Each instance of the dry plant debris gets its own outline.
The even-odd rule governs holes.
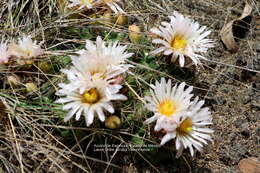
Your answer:
[[[239,46],[237,44],[235,35],[237,35],[241,37],[240,35],[244,35],[246,30],[249,30],[246,28],[250,25],[248,19],[249,18],[253,8],[253,6],[250,2],[249,4],[246,0],[246,4],[244,8],[243,12],[240,17],[231,21],[224,25],[220,32],[220,35],[223,42],[229,51],[233,53],[237,52],[239,50]],[[236,31],[235,31],[235,27],[237,28]],[[243,30],[239,30],[239,28],[241,29]],[[233,32],[237,32],[235,33]]]

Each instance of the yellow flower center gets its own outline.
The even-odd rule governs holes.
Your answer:
[[[17,48],[17,51],[23,53],[21,54],[25,54],[28,58],[29,57],[33,56],[33,51],[32,50],[24,49],[19,48],[18,50]]]
[[[93,89],[87,90],[85,91],[82,96],[82,102],[90,104],[94,104],[98,102],[101,98],[100,94],[96,88],[91,88]]]
[[[176,50],[180,51],[184,51],[187,45],[187,41],[183,36],[179,35],[175,35],[172,40],[171,43],[171,47]]]
[[[169,117],[176,111],[176,106],[173,101],[169,100],[167,100],[163,101],[163,102],[159,104],[158,109],[161,114],[166,116]]]
[[[177,127],[177,132],[181,135],[185,135],[189,133],[191,130],[192,132],[192,120],[190,118],[186,118],[180,125],[181,126]]]
[[[33,55],[32,51],[28,51],[30,50],[24,52],[26,53],[28,57],[31,57]]]

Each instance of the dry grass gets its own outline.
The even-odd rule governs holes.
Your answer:
[[[31,172],[131,172],[192,172],[233,172],[238,171],[236,165],[240,159],[251,156],[258,157],[257,147],[259,143],[259,115],[260,85],[259,81],[260,67],[260,32],[259,28],[260,22],[255,20],[260,15],[258,2],[254,1],[253,19],[248,33],[245,38],[239,40],[240,48],[238,53],[232,54],[226,51],[219,39],[219,31],[226,22],[239,16],[243,9],[244,2],[236,0],[206,0],[183,0],[179,1],[161,0],[129,0],[126,9],[130,24],[134,23],[142,27],[145,40],[140,44],[130,43],[127,34],[127,26],[119,26],[111,24],[97,25],[92,23],[103,19],[98,18],[94,19],[87,16],[80,18],[70,18],[71,14],[65,13],[59,13],[54,0],[29,0],[25,1],[19,0],[14,1],[2,0],[0,4],[0,22],[2,38],[13,40],[23,34],[30,34],[37,40],[42,41],[47,54],[40,58],[31,66],[24,66],[12,65],[5,67],[0,67],[0,96],[1,100],[0,111],[0,172],[20,173]],[[127,77],[124,90],[128,97],[128,101],[116,104],[117,112],[123,122],[122,127],[117,130],[106,129],[102,123],[95,122],[93,127],[86,128],[84,122],[76,122],[64,123],[62,119],[66,113],[60,110],[61,106],[53,103],[57,98],[55,94],[58,83],[65,80],[65,76],[61,75],[59,70],[70,65],[69,57],[74,51],[83,47],[85,39],[95,39],[96,35],[101,35],[107,40],[119,40],[124,44],[129,45],[129,51],[135,52],[135,56],[128,62],[136,66]],[[159,144],[161,135],[153,132],[153,126],[144,126],[143,121],[151,115],[143,108],[142,97],[147,93],[148,83],[153,82],[161,77],[170,78],[177,82],[184,81],[194,86],[196,94],[205,99],[207,106],[211,107],[214,120],[214,143],[207,146],[204,153],[192,159],[186,152],[181,159],[175,159],[175,151],[170,143],[164,147],[147,152],[121,152],[117,150],[110,152],[93,152],[95,144]],[[153,57],[148,55],[153,48],[149,36],[149,29],[171,14],[174,9],[213,29],[211,36],[216,42],[216,47],[211,49],[208,56],[210,60],[203,62],[205,68],[198,71],[194,69],[181,69],[173,64],[169,65],[167,59],[163,57]],[[9,86],[6,77],[13,74],[19,75],[22,84],[17,88]],[[38,91],[33,93],[26,93],[23,86],[28,82],[37,83]],[[46,73],[38,66],[41,61],[46,61],[51,66],[51,70]]]

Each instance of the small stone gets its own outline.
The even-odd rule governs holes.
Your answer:
[[[246,66],[247,64],[247,63],[243,58],[243,56],[237,56],[236,59],[237,59],[236,64],[238,66]]]
[[[253,111],[255,110],[252,110],[252,113],[245,112],[244,114],[249,122],[255,123],[254,122],[258,121],[258,115],[254,114]]]
[[[236,143],[232,143],[232,147],[231,147],[229,151],[228,149],[228,155],[230,158],[230,164],[236,164],[241,160],[239,159],[245,158],[245,154],[246,156],[248,152],[248,146],[245,144]]]
[[[239,156],[242,157],[244,156],[242,155],[246,155],[248,152],[248,146],[243,145],[239,144],[237,144],[236,148],[235,146],[236,150],[235,149],[236,152],[239,151]]]
[[[257,91],[260,87],[260,84],[259,84],[255,82],[252,83],[252,88],[257,89]]]
[[[224,152],[220,153],[220,155],[219,160],[225,164],[226,165],[230,165],[231,159],[229,155],[225,152]]]
[[[241,119],[237,119],[237,121],[236,119],[234,123],[236,128],[240,128],[243,122],[243,120]]]
[[[241,132],[241,136],[242,134],[245,138],[249,138],[250,136],[249,124],[247,123],[243,123],[241,126],[240,130],[241,128],[240,134]]]
[[[251,106],[253,108],[260,110],[260,104],[255,102],[253,102]]]
[[[248,129],[244,129],[246,130],[241,131],[241,136],[242,134],[245,138],[249,138],[250,136],[250,131]]]
[[[228,71],[226,75],[230,78],[233,79],[234,77],[234,73],[229,71]]]
[[[251,97],[249,96],[245,96],[243,99],[243,104],[246,104],[250,102],[251,101]]]
[[[245,124],[244,122],[241,126],[241,129],[245,130],[243,129],[248,129],[249,127],[249,123],[247,121]]]
[[[248,159],[243,159],[239,162],[238,166],[240,171],[242,172],[240,173],[259,173],[260,171],[260,162],[255,158],[246,158]]]
[[[222,105],[226,103],[226,100],[222,97],[218,97],[217,96],[216,101],[218,105]]]
[[[237,136],[238,136],[237,133],[233,133],[230,135],[230,139],[232,139],[229,141],[233,141],[232,142],[236,140]]]
[[[257,128],[256,130],[256,134],[259,138],[260,134],[260,128]]]

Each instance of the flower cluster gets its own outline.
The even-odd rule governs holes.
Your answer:
[[[71,8],[72,7],[78,7],[79,9],[88,8],[86,9],[91,9],[91,8],[99,6],[104,4],[108,6],[113,12],[117,14],[120,13],[126,13],[123,10],[118,4],[121,0],[70,0],[70,4],[67,6]]]
[[[126,46],[119,45],[118,42],[107,44],[98,36],[95,43],[89,40],[86,41],[86,49],[78,51],[76,56],[71,56],[72,62],[70,69],[62,69],[61,71],[67,75],[68,83],[60,83],[57,95],[63,96],[55,102],[64,104],[63,109],[68,111],[67,116],[64,118],[65,122],[69,120],[75,115],[75,119],[79,120],[82,114],[85,117],[86,125],[89,126],[93,123],[95,115],[103,122],[106,118],[105,111],[112,113],[115,112],[111,101],[118,100],[126,100],[125,96],[119,93],[121,87],[122,74],[128,70],[131,65],[127,64],[126,60],[133,55],[126,52]],[[196,149],[201,152],[203,147],[208,141],[212,141],[211,134],[213,131],[206,126],[212,124],[212,117],[208,107],[203,108],[204,100],[200,101],[198,97],[192,99],[193,95],[192,93],[193,87],[186,87],[186,83],[176,84],[173,87],[171,80],[166,81],[163,77],[160,82],[156,81],[155,85],[151,85],[151,96],[145,97],[146,105],[147,109],[153,112],[153,116],[145,121],[146,124],[156,121],[155,131],[163,131],[165,134],[161,141],[161,146],[172,139],[176,139],[175,144],[178,151],[177,158],[181,155],[184,149],[188,148],[193,157]],[[162,22],[159,28],[154,28],[150,31],[159,37],[152,42],[164,45],[151,53],[155,54],[163,52],[166,55],[172,55],[173,62],[179,59],[179,63],[181,67],[185,66],[185,60],[188,58],[193,65],[201,65],[200,59],[206,59],[202,54],[207,52],[208,49],[214,46],[213,40],[205,38],[211,33],[205,26],[200,27],[198,23],[176,12],[170,18],[170,22]],[[71,0],[71,6],[80,5],[80,8],[86,7],[90,8],[100,0]],[[120,7],[116,4],[114,0],[103,0],[114,12],[122,12]]]
[[[214,46],[213,40],[205,38],[212,32],[206,29],[206,26],[199,27],[201,26],[192,20],[175,11],[172,16],[169,16],[171,22],[162,22],[160,28],[151,28],[151,32],[159,37],[153,40],[153,44],[154,43],[163,45],[151,53],[156,54],[163,52],[164,55],[171,55],[172,53],[171,61],[174,62],[179,58],[179,63],[182,68],[185,64],[185,58],[189,58],[193,64],[197,65],[201,65],[200,59],[207,59],[200,53],[206,53],[208,49]]]
[[[191,94],[193,87],[189,87],[185,89],[185,83],[177,84],[173,87],[171,80],[166,81],[163,77],[160,82],[156,81],[155,85],[150,85],[153,89],[149,92],[151,92],[151,96],[145,96],[147,110],[154,112],[154,116],[146,120],[145,123],[150,123],[156,120],[155,131],[165,130],[166,134],[161,141],[161,145],[163,145],[171,139],[176,138],[176,149],[178,150],[177,157],[179,157],[182,153],[183,149],[189,148],[190,152],[193,157],[194,154],[194,148],[199,151],[202,151],[203,144],[207,144],[207,140],[212,140],[210,135],[214,131],[204,126],[212,124],[212,118],[208,108],[202,108],[205,100],[199,101],[198,96],[192,101],[193,94]]]
[[[31,37],[32,36],[24,36],[21,38],[19,38],[18,43],[12,42],[9,44],[6,42],[2,41],[0,44],[0,64],[8,63],[10,57],[16,57],[18,61],[19,60],[23,60],[27,59],[34,58],[43,54],[43,50],[41,49],[40,45],[37,44],[37,42],[32,40]]]
[[[111,101],[116,100],[126,100],[125,96],[119,93],[119,91],[122,87],[119,80],[121,75],[128,70],[128,68],[132,65],[126,64],[125,60],[133,55],[130,53],[126,53],[126,48],[128,47],[119,45],[118,42],[106,44],[100,37],[97,37],[96,44],[89,40],[86,41],[86,50],[82,50],[78,52],[79,56],[71,56],[73,66],[69,69],[63,69],[62,72],[66,74],[69,81],[69,83],[63,83],[59,84],[60,89],[57,94],[65,97],[58,99],[57,103],[64,103],[63,110],[70,110],[64,120],[67,121],[74,115],[76,115],[76,120],[79,120],[81,115],[83,114],[85,118],[87,126],[91,125],[96,114],[102,122],[105,120],[104,109],[113,114],[114,110]]]
[[[193,94],[191,94],[193,88],[189,87],[185,90],[185,83],[177,84],[172,88],[171,79],[167,82],[163,77],[160,82],[156,82],[156,84],[150,86],[154,89],[151,92],[151,96],[145,98],[146,102],[146,107],[151,111],[155,114],[144,122],[150,123],[156,120],[155,131],[163,130],[166,134],[161,141],[161,145],[163,145],[170,140],[176,138],[175,144],[178,151],[177,156],[178,158],[182,153],[183,149],[189,148],[191,155],[194,156],[194,148],[199,151],[202,151],[203,144],[207,144],[207,140],[212,141],[210,134],[214,131],[204,126],[212,124],[212,118],[208,108],[202,108],[204,101],[199,101],[198,97],[191,101]],[[175,11],[174,11],[172,16],[169,16],[170,20],[169,22],[162,22],[160,28],[152,28],[151,31],[157,38],[153,39],[153,43],[163,45],[150,53],[153,54],[163,53],[165,55],[171,55],[171,61],[174,62],[178,59],[179,63],[181,67],[188,66],[193,64],[196,66],[201,64],[201,59],[206,59],[202,54],[206,53],[208,49],[214,46],[213,40],[205,38],[210,34],[211,31],[207,30],[205,26],[201,26],[196,22]]]

